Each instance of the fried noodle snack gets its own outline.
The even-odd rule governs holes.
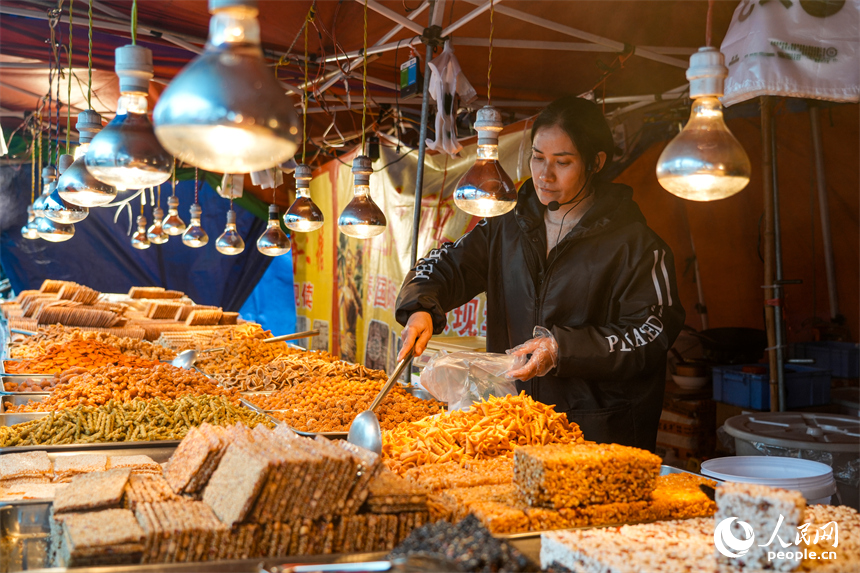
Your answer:
[[[302,382],[294,386],[286,387],[270,395],[249,398],[252,402],[266,410],[271,410],[273,416],[285,422],[294,429],[312,432],[346,432],[355,417],[368,408],[386,380],[385,372],[364,369],[373,377],[364,379],[353,378],[342,375],[330,376],[319,375],[315,376],[309,375],[302,378]],[[417,420],[443,411],[443,404],[434,400],[423,400],[409,394],[399,387],[394,387],[375,412],[383,429],[392,429],[399,423]]]
[[[480,460],[501,457],[513,457],[514,446],[578,443],[584,440],[578,424],[569,422],[565,414],[555,412],[554,407],[535,401],[523,393],[517,396],[494,397],[473,405],[467,412],[457,411],[414,422],[401,424],[392,430],[383,432],[383,456],[388,467],[398,473],[426,464],[453,461],[463,464],[472,459]]]
[[[16,407],[8,408],[7,412],[40,412],[58,410],[80,406],[101,406],[111,401],[126,402],[139,398],[144,399],[157,398],[173,400],[186,395],[200,395],[225,396],[235,404],[239,402],[236,390],[228,390],[218,386],[204,375],[167,364],[160,364],[151,368],[138,368],[106,366],[75,376],[66,382],[60,384],[53,389],[51,395],[41,402],[32,402]]]

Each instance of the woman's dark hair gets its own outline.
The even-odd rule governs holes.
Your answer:
[[[533,142],[537,132],[541,129],[556,126],[560,127],[570,138],[576,147],[589,171],[595,168],[597,155],[601,151],[606,153],[607,158],[602,171],[604,171],[613,158],[615,146],[610,128],[599,106],[588,100],[573,96],[565,96],[552,102],[539,113],[531,129],[531,138]]]

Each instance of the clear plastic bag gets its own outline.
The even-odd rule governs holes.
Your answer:
[[[492,396],[516,395],[517,391],[514,381],[504,377],[505,372],[524,363],[524,358],[503,354],[466,351],[450,353],[442,350],[430,359],[421,374],[419,384],[437,399],[447,403],[449,410],[466,410],[474,403]]]

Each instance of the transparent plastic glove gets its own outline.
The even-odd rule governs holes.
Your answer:
[[[506,351],[507,354],[522,357],[531,354],[531,358],[522,366],[513,368],[504,374],[507,378],[525,381],[537,376],[543,376],[558,365],[558,344],[551,332],[544,327],[536,326],[533,331],[533,338],[520,345]]]

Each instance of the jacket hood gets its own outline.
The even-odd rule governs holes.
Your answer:
[[[632,188],[624,184],[597,182],[594,185],[595,202],[571,233],[580,236],[588,236],[636,223],[646,224],[646,220],[639,207],[632,198],[633,194]],[[525,232],[530,232],[543,227],[546,208],[538,199],[531,177],[520,188],[516,207],[514,212],[518,223]]]

